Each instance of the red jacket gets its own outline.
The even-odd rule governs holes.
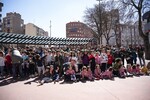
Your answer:
[[[112,64],[113,60],[113,56],[111,55],[107,55],[108,57],[108,64]]]
[[[12,61],[12,60],[10,55],[8,53],[5,57],[6,61],[6,66],[7,64],[10,65]]]

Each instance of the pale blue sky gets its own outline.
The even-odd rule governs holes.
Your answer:
[[[65,37],[66,35],[66,23],[70,22],[71,21],[79,21],[83,22],[84,10],[85,12],[86,8],[90,8],[94,6],[96,4],[98,4],[98,1],[94,0],[3,0],[1,1],[5,4],[4,5],[2,12],[2,17],[5,17],[7,12],[15,12],[20,13],[25,24],[28,23],[33,23],[38,26],[49,32],[50,30],[49,25],[50,27],[50,19],[52,27],[51,30],[52,34],[52,37]]]

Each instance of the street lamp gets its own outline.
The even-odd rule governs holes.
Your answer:
[[[101,18],[101,12],[100,5],[100,1],[103,1],[101,0],[97,0],[95,1],[99,1],[99,29],[100,27],[99,39],[100,39],[99,42],[102,46],[102,33],[101,28],[102,30],[102,26],[101,23],[102,25]]]
[[[52,28],[51,23],[51,19],[50,22],[50,38],[51,36],[51,26]]]

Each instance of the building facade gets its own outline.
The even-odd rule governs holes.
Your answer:
[[[78,21],[79,22],[70,22],[66,24],[66,37],[69,38],[93,38],[93,33],[94,33],[87,25],[83,23]]]
[[[6,17],[3,18],[3,28],[2,26],[3,32],[11,33],[15,33],[24,34],[24,29],[23,24],[24,26],[24,21],[25,20],[21,19],[21,15],[19,13],[13,12],[11,12],[9,13],[6,14]]]
[[[135,24],[122,24],[121,28],[122,26],[121,39],[122,43],[121,41],[122,46],[128,47],[126,46],[130,45],[136,45],[134,46],[138,45],[142,45],[143,44],[143,40],[139,34],[138,27],[138,22],[133,23]]]
[[[0,13],[0,32],[2,32],[2,19],[1,21],[2,14]],[[3,12],[2,11],[3,3],[1,1],[0,3],[0,12]]]
[[[26,35],[37,36],[48,36],[48,32],[43,30],[44,29],[40,28],[37,26],[31,23],[29,23],[25,25],[25,33]]]

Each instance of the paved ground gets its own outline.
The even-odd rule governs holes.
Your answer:
[[[133,78],[131,77],[124,79],[115,78],[115,80],[114,81],[110,80],[102,80],[91,82],[81,83],[81,82],[70,84],[65,84],[55,83],[57,84],[52,83],[48,83],[41,86],[36,86],[39,85],[35,82],[31,82],[31,84],[26,84],[35,79],[31,79],[23,81],[16,82],[9,84],[4,84],[0,86],[0,100],[150,100],[150,76],[144,76],[136,77],[134,76]]]
[[[133,76],[135,77],[129,77],[125,79],[115,78],[115,80],[101,80],[92,82],[88,82],[84,83],[79,82],[71,84],[60,84],[60,82],[55,84],[53,83],[48,83],[41,86],[36,86],[38,85],[35,80],[35,78],[22,81],[19,81],[15,82],[8,79],[4,81],[5,80],[0,80],[0,100],[150,100],[150,76],[143,76],[137,77]],[[146,61],[147,64],[150,61]]]

